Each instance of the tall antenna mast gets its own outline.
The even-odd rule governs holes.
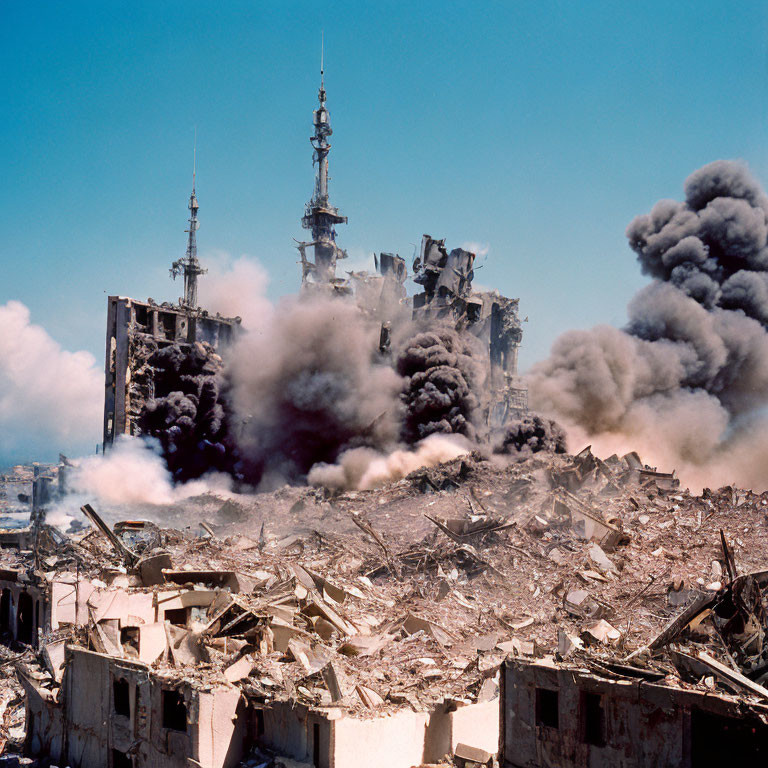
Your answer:
[[[321,31],[321,82],[318,94],[318,106],[313,113],[314,134],[309,138],[313,149],[313,163],[316,167],[314,191],[312,197],[305,207],[305,213],[302,219],[302,227],[311,231],[312,241],[299,244],[303,268],[303,282],[311,275],[314,282],[328,282],[335,279],[336,260],[346,258],[347,253],[336,244],[335,225],[347,222],[347,217],[341,215],[339,211],[329,200],[328,179],[328,157],[331,146],[329,140],[332,133],[329,114],[326,104],[326,92],[324,86],[324,32]],[[314,264],[306,261],[305,251],[308,246],[314,248]]]
[[[190,211],[189,228],[185,230],[188,234],[188,243],[185,257],[173,262],[170,272],[173,279],[182,273],[184,280],[184,296],[179,300],[182,305],[192,308],[197,308],[198,303],[197,292],[199,275],[205,274],[207,270],[202,268],[197,258],[196,232],[199,227],[199,222],[197,218],[197,214],[199,207],[196,197],[196,126],[193,150],[193,179],[192,190],[188,207]]]

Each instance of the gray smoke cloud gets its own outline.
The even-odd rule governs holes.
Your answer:
[[[572,440],[589,441],[608,451],[636,448],[651,462],[677,466],[684,481],[695,487],[736,481],[760,489],[768,484],[764,471],[768,440],[764,435],[768,392],[768,197],[743,165],[721,160],[696,171],[685,182],[685,201],[661,200],[648,214],[637,217],[627,228],[627,236],[644,273],[655,279],[630,301],[628,323],[624,331],[603,325],[588,331],[570,331],[555,341],[549,359],[533,367],[529,379],[532,407],[563,422]]]
[[[342,452],[359,446],[385,450],[397,443],[402,381],[389,364],[377,358],[379,327],[366,321],[352,299],[343,297],[333,298],[305,295],[284,298],[236,342],[228,357],[227,374],[231,382],[231,400],[236,418],[236,440],[241,457],[240,474],[252,484],[263,480],[278,482],[303,478],[316,463],[333,464]]]
[[[555,453],[566,453],[566,435],[561,426],[551,419],[543,418],[537,414],[528,414],[507,424],[494,435],[494,443],[493,448],[495,453],[507,454],[524,459],[535,453],[543,451]]]

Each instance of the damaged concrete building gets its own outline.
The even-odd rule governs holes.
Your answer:
[[[498,688],[479,671],[464,676],[433,658],[434,649],[453,645],[460,636],[411,611],[386,622],[383,632],[374,634],[368,607],[391,602],[380,586],[318,573],[277,546],[265,551],[245,538],[238,544],[158,530],[159,538],[135,538],[136,550],[125,545],[127,524],[111,529],[91,509],[83,508],[96,528],[60,547],[53,584],[73,584],[68,601],[42,636],[40,653],[19,663],[18,672],[25,692],[27,753],[75,766],[109,766],[200,765],[213,768],[236,766],[252,750],[267,750],[324,768],[353,768],[359,764],[359,743],[383,747],[369,756],[366,765],[388,768],[438,760],[469,740],[495,752],[498,737]],[[369,678],[370,661],[389,645],[391,650],[378,663],[377,677],[390,669],[391,689],[386,701]],[[408,692],[428,678],[430,691],[420,698]],[[223,560],[238,564],[238,571],[210,568]],[[66,564],[76,559],[82,568],[73,574]]]
[[[488,420],[491,426],[498,427],[510,420],[524,415],[528,410],[527,387],[518,373],[518,352],[522,337],[522,327],[518,312],[519,299],[509,299],[494,291],[476,292],[472,289],[475,254],[462,248],[457,248],[447,251],[444,240],[436,240],[425,234],[422,238],[420,251],[413,264],[414,281],[425,289],[413,297],[413,318],[426,324],[432,321],[447,322],[457,330],[465,330],[482,340],[488,349],[490,396]]]
[[[518,353],[522,338],[522,326],[518,312],[519,299],[510,299],[494,291],[475,292],[472,287],[475,254],[463,248],[447,251],[444,240],[436,240],[425,234],[413,263],[413,281],[424,290],[408,298],[405,286],[408,275],[405,259],[396,254],[384,252],[374,255],[376,274],[352,270],[345,279],[336,275],[337,260],[347,258],[347,253],[337,245],[335,226],[348,221],[330,201],[328,183],[329,137],[332,133],[323,79],[317,96],[320,104],[313,114],[314,133],[310,140],[313,148],[313,164],[317,166],[313,196],[306,205],[302,226],[312,232],[312,240],[298,242],[304,291],[318,291],[341,295],[354,294],[361,309],[370,319],[381,323],[381,351],[387,351],[394,324],[411,319],[423,326],[446,325],[458,331],[467,331],[482,340],[488,351],[486,363],[489,373],[489,397],[486,406],[489,426],[497,427],[528,413],[527,386],[518,373]],[[312,248],[315,261],[308,259],[307,250]]]
[[[693,768],[723,764],[760,765],[768,754],[768,701],[759,699],[746,704],[742,696],[724,692],[715,694],[710,690],[683,689],[666,681],[664,672],[609,664],[607,671],[601,670],[598,663],[560,663],[544,660],[507,659],[503,669],[503,768],[529,768],[555,765],[562,768],[627,765],[652,767]],[[704,677],[713,670],[702,665],[700,671]]]
[[[104,450],[120,435],[141,435],[140,417],[147,401],[169,393],[156,391],[152,356],[161,349],[175,344],[184,352],[196,344],[202,354],[213,355],[232,343],[240,326],[240,317],[229,318],[210,313],[198,306],[197,277],[205,273],[197,257],[196,232],[199,226],[197,215],[199,208],[195,192],[193,175],[193,188],[189,203],[190,215],[186,256],[174,262],[170,271],[173,277],[184,275],[184,296],[175,304],[165,302],[158,304],[150,299],[145,302],[118,296],[108,297],[105,374],[105,398],[103,432]]]

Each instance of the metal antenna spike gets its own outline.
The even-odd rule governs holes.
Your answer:
[[[195,191],[196,167],[196,125],[194,131],[193,155],[193,195]]]
[[[321,89],[325,88],[324,87],[324,30],[321,30]]]

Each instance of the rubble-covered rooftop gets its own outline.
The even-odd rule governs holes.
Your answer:
[[[498,668],[507,655],[568,660],[611,675],[629,669],[671,685],[736,695],[746,702],[768,701],[768,653],[766,607],[768,579],[761,542],[768,537],[768,495],[728,487],[696,496],[681,488],[675,475],[644,466],[636,453],[601,460],[586,449],[576,456],[542,453],[514,462],[474,453],[430,469],[423,469],[377,490],[333,493],[326,490],[287,486],[271,493],[218,500],[213,496],[185,501],[187,528],[175,529],[137,522],[108,527],[95,515],[97,526],[61,541],[46,537],[36,552],[4,550],[2,578],[49,590],[58,584],[79,584],[79,595],[54,615],[51,627],[41,628],[36,658],[27,651],[19,674],[52,691],[61,683],[65,643],[143,664],[157,676],[201,687],[236,686],[247,699],[264,704],[283,701],[320,710],[331,707],[365,719],[401,710],[427,711],[447,701],[459,706],[498,697]]]

